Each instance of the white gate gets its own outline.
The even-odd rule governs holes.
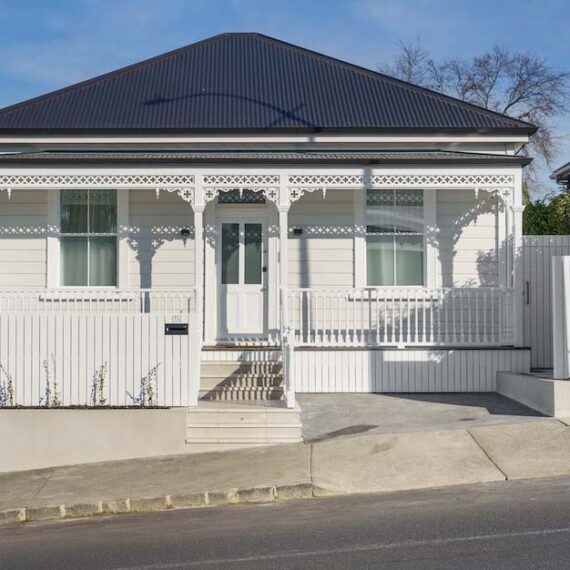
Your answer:
[[[531,368],[552,368],[553,364],[552,345],[552,316],[551,293],[551,261],[553,256],[570,255],[570,236],[523,236],[523,252],[522,256],[523,266],[525,304],[524,323],[524,345],[531,347]]]

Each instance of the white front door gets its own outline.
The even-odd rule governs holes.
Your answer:
[[[219,297],[218,310],[218,340],[243,340],[265,338],[267,334],[267,253],[265,224],[257,220],[235,220],[219,221],[217,227],[217,255],[218,293]]]

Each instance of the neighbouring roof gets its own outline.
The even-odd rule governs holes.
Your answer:
[[[284,163],[289,164],[322,164],[326,163],[363,165],[386,164],[430,164],[527,165],[532,159],[520,156],[516,156],[446,151],[389,151],[377,152],[355,151],[238,151],[213,152],[199,151],[150,151],[132,152],[86,151],[80,152],[54,151],[0,154],[0,164],[5,165],[67,164],[71,163],[88,164],[205,164],[213,163],[250,164]]]
[[[558,183],[566,182],[570,182],[570,161],[557,169],[552,173],[551,178]]]
[[[189,132],[366,131],[494,132],[499,131],[533,133],[536,129],[533,125],[461,101],[264,35],[252,33],[234,33],[219,35],[69,87],[0,110],[0,133],[45,132]]]

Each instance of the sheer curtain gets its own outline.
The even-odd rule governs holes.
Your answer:
[[[60,239],[61,269],[60,282],[62,286],[115,286],[117,279],[117,223],[116,190],[62,190],[60,201]]]

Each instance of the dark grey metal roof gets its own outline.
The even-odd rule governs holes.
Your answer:
[[[119,70],[4,109],[0,111],[0,132],[105,132],[192,132],[363,131],[400,131],[535,132],[534,126],[381,74],[259,34],[222,34]]]
[[[155,151],[127,152],[93,151],[75,152],[58,151],[0,154],[0,165],[45,164],[67,164],[71,163],[92,164],[205,164],[213,163],[250,164],[284,163],[289,164],[421,164],[490,164],[527,165],[530,161],[527,157],[487,154],[444,151],[425,151],[389,151],[379,152],[357,151],[238,151],[216,152],[194,151]]]

